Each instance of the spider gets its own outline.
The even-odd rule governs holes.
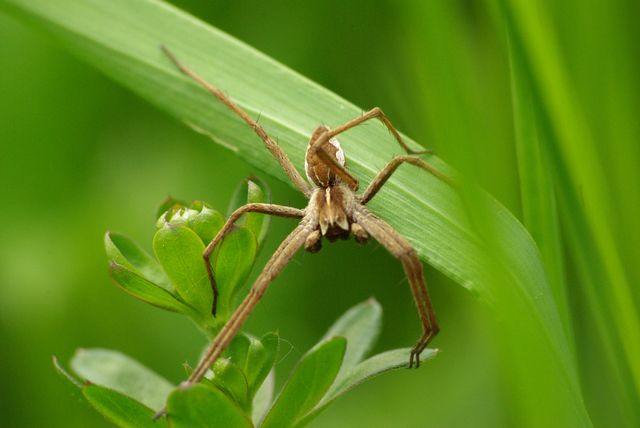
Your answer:
[[[415,251],[407,241],[389,225],[368,210],[365,206],[377,193],[399,166],[406,163],[422,168],[445,182],[451,182],[446,176],[417,156],[431,151],[413,151],[404,141],[380,108],[375,108],[333,129],[323,125],[316,128],[310,137],[305,156],[305,172],[311,184],[305,181],[286,154],[261,126],[219,89],[182,64],[166,46],[162,46],[162,51],[180,71],[205,89],[223,103],[252,128],[278,162],[295,187],[309,199],[305,209],[265,203],[249,203],[234,211],[217,234],[204,250],[203,258],[214,295],[212,312],[215,316],[218,293],[210,258],[216,246],[233,227],[235,222],[245,213],[253,212],[300,219],[299,224],[283,241],[268,261],[245,298],[219,332],[190,376],[180,386],[187,387],[200,381],[236,335],[271,283],[284,268],[301,247],[310,252],[319,251],[323,237],[331,242],[353,236],[358,243],[366,243],[370,236],[379,242],[402,263],[416,304],[423,330],[422,335],[410,352],[408,368],[419,367],[421,353],[439,331],[438,325],[425,282],[422,265]],[[336,136],[375,117],[385,125],[406,154],[395,157],[379,172],[361,194],[356,194],[359,184],[357,179],[347,170],[344,152]]]

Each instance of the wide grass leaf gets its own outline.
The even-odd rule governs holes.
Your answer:
[[[196,384],[184,390],[178,389],[170,395],[167,405],[167,412],[171,428],[199,428],[226,427],[241,428],[254,426],[241,409],[222,392],[209,386]]]
[[[174,387],[171,383],[135,360],[119,352],[103,349],[79,349],[72,358],[71,367],[75,373],[90,382],[117,391],[138,401],[151,409],[158,410],[163,406],[168,395]]]
[[[321,343],[308,352],[301,360],[281,392],[275,403],[267,415],[261,427],[266,428],[293,427],[300,419],[320,401],[335,379],[342,363],[346,346],[346,338],[335,338]]]

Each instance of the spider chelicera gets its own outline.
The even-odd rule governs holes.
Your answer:
[[[402,263],[416,304],[423,329],[423,333],[409,354],[409,367],[419,367],[421,353],[438,332],[439,328],[425,282],[422,265],[415,251],[407,241],[389,225],[369,211],[366,206],[401,164],[409,163],[425,170],[448,183],[450,179],[417,156],[430,151],[415,151],[405,144],[400,135],[381,110],[377,107],[333,129],[323,126],[317,127],[311,136],[306,150],[305,171],[311,185],[303,179],[286,154],[261,126],[219,89],[182,64],[164,45],[162,50],[181,72],[196,82],[223,103],[252,128],[278,162],[291,181],[308,199],[308,205],[303,209],[264,203],[250,203],[239,208],[231,214],[224,225],[205,249],[203,256],[214,297],[212,310],[215,316],[218,292],[210,261],[211,256],[216,246],[244,213],[253,212],[300,219],[298,226],[290,233],[273,254],[254,283],[249,293],[222,328],[188,379],[181,384],[184,388],[202,379],[208,370],[230,343],[261,298],[270,284],[283,269],[301,247],[310,252],[318,252],[323,237],[332,242],[337,239],[345,239],[352,235],[359,243],[364,243],[371,237],[379,242]],[[360,195],[356,194],[359,182],[346,168],[345,154],[335,136],[374,118],[380,120],[388,129],[406,154],[394,158],[380,171]]]

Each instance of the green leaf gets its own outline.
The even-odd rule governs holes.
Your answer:
[[[176,389],[169,397],[167,408],[168,419],[172,428],[193,428],[228,427],[233,428],[252,427],[251,422],[237,405],[222,392],[216,389],[203,385],[196,384],[186,389]]]
[[[109,268],[109,271],[112,278],[124,291],[145,302],[158,307],[171,311],[183,313],[188,313],[192,310],[171,294],[162,288],[140,276],[114,261],[112,261]]]
[[[266,183],[257,177],[249,177],[238,185],[235,190],[230,203],[227,215],[229,215],[238,208],[249,203],[271,203],[270,191]],[[260,247],[268,231],[270,220],[270,216],[259,213],[247,213],[236,223],[243,225],[253,233]]]
[[[241,333],[235,337],[226,351],[231,359],[245,374],[249,387],[249,397],[252,398],[266,377],[274,366],[279,347],[279,336],[275,333],[268,333],[259,340],[252,336],[245,333]]]
[[[65,379],[66,388],[71,396],[79,401],[84,402],[82,394],[82,389],[85,385],[81,381],[77,379],[66,370],[59,362],[56,356],[52,356],[52,362],[55,369],[59,375]]]
[[[270,407],[271,406],[274,394],[275,382],[275,376],[273,368],[267,376],[255,395],[252,407],[252,421],[255,426],[260,426]]]
[[[128,428],[167,427],[166,421],[162,419],[153,421],[154,411],[131,398],[116,391],[96,385],[89,385],[83,388],[83,393],[88,402],[97,410],[109,420],[120,427]]]
[[[160,286],[171,293],[174,291],[173,287],[166,275],[157,261],[148,254],[139,246],[133,241],[124,235],[111,232],[107,232],[104,239],[106,252],[108,258],[140,275],[149,281]]]
[[[201,239],[205,246],[211,241],[224,224],[224,217],[217,211],[211,208],[205,203],[201,201],[193,201],[189,206],[181,205],[177,203],[171,206],[169,210],[162,216],[160,216],[157,222],[157,227],[161,228],[167,224],[176,226],[181,225],[185,226],[194,231]]]
[[[119,352],[103,349],[78,349],[72,359],[71,366],[75,373],[92,383],[117,391],[138,401],[151,409],[158,410],[164,405],[167,397],[173,388],[172,384],[157,374],[133,359]]]
[[[331,387],[320,403],[295,424],[295,427],[301,427],[307,424],[328,406],[338,398],[358,385],[370,379],[387,372],[403,368],[407,368],[411,348],[397,349],[378,354],[358,364],[346,373],[342,379],[336,381]],[[421,354],[421,361],[424,362],[431,359],[437,355],[437,350],[427,349]]]
[[[370,350],[377,339],[381,328],[382,314],[382,309],[379,303],[375,299],[371,298],[351,308],[336,321],[330,328],[324,337],[325,340],[329,338],[338,336],[347,338],[347,347],[341,370],[338,376],[338,380],[354,366],[361,361]]]
[[[235,364],[230,361],[226,358],[217,359],[211,369],[214,376],[208,379],[217,387],[224,392],[243,409],[246,410],[250,404],[247,379],[241,369]]]
[[[346,348],[346,338],[333,338],[318,345],[311,350],[303,357],[287,382],[272,408],[267,415],[262,426],[264,428],[287,427],[295,425],[300,419],[320,401],[333,382],[341,366]]]
[[[208,317],[212,310],[213,295],[206,271],[202,256],[204,249],[204,244],[197,234],[185,226],[167,224],[156,232],[153,242],[153,247],[157,258],[174,285],[177,292],[185,302],[194,308],[201,316]]]
[[[219,311],[221,319],[227,319],[235,308],[234,299],[249,275],[255,259],[257,249],[255,236],[245,227],[240,226],[225,236],[216,252],[214,269],[216,281],[220,292]]]
[[[176,199],[169,195],[163,200],[159,206],[156,211],[156,218],[158,219],[164,214],[175,206],[184,206],[188,204],[184,202]]]

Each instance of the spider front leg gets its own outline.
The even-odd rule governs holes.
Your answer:
[[[217,245],[232,228],[237,220],[244,214],[250,212],[254,212],[283,217],[296,218],[300,218],[304,217],[305,211],[290,207],[272,204],[256,203],[249,203],[235,210],[229,217],[226,222],[213,239],[207,246],[203,253],[203,257],[207,273],[211,286],[213,294],[212,315],[216,315],[218,296],[218,291],[210,259]]]
[[[401,261],[411,289],[423,329],[423,333],[412,350],[410,356],[409,367],[420,367],[420,354],[439,331],[439,327],[426,285],[422,265],[413,247],[397,232],[391,226],[368,211],[364,206],[360,205],[356,208],[354,215],[356,222],[362,226],[368,233],[372,237],[382,244],[390,253]]]

